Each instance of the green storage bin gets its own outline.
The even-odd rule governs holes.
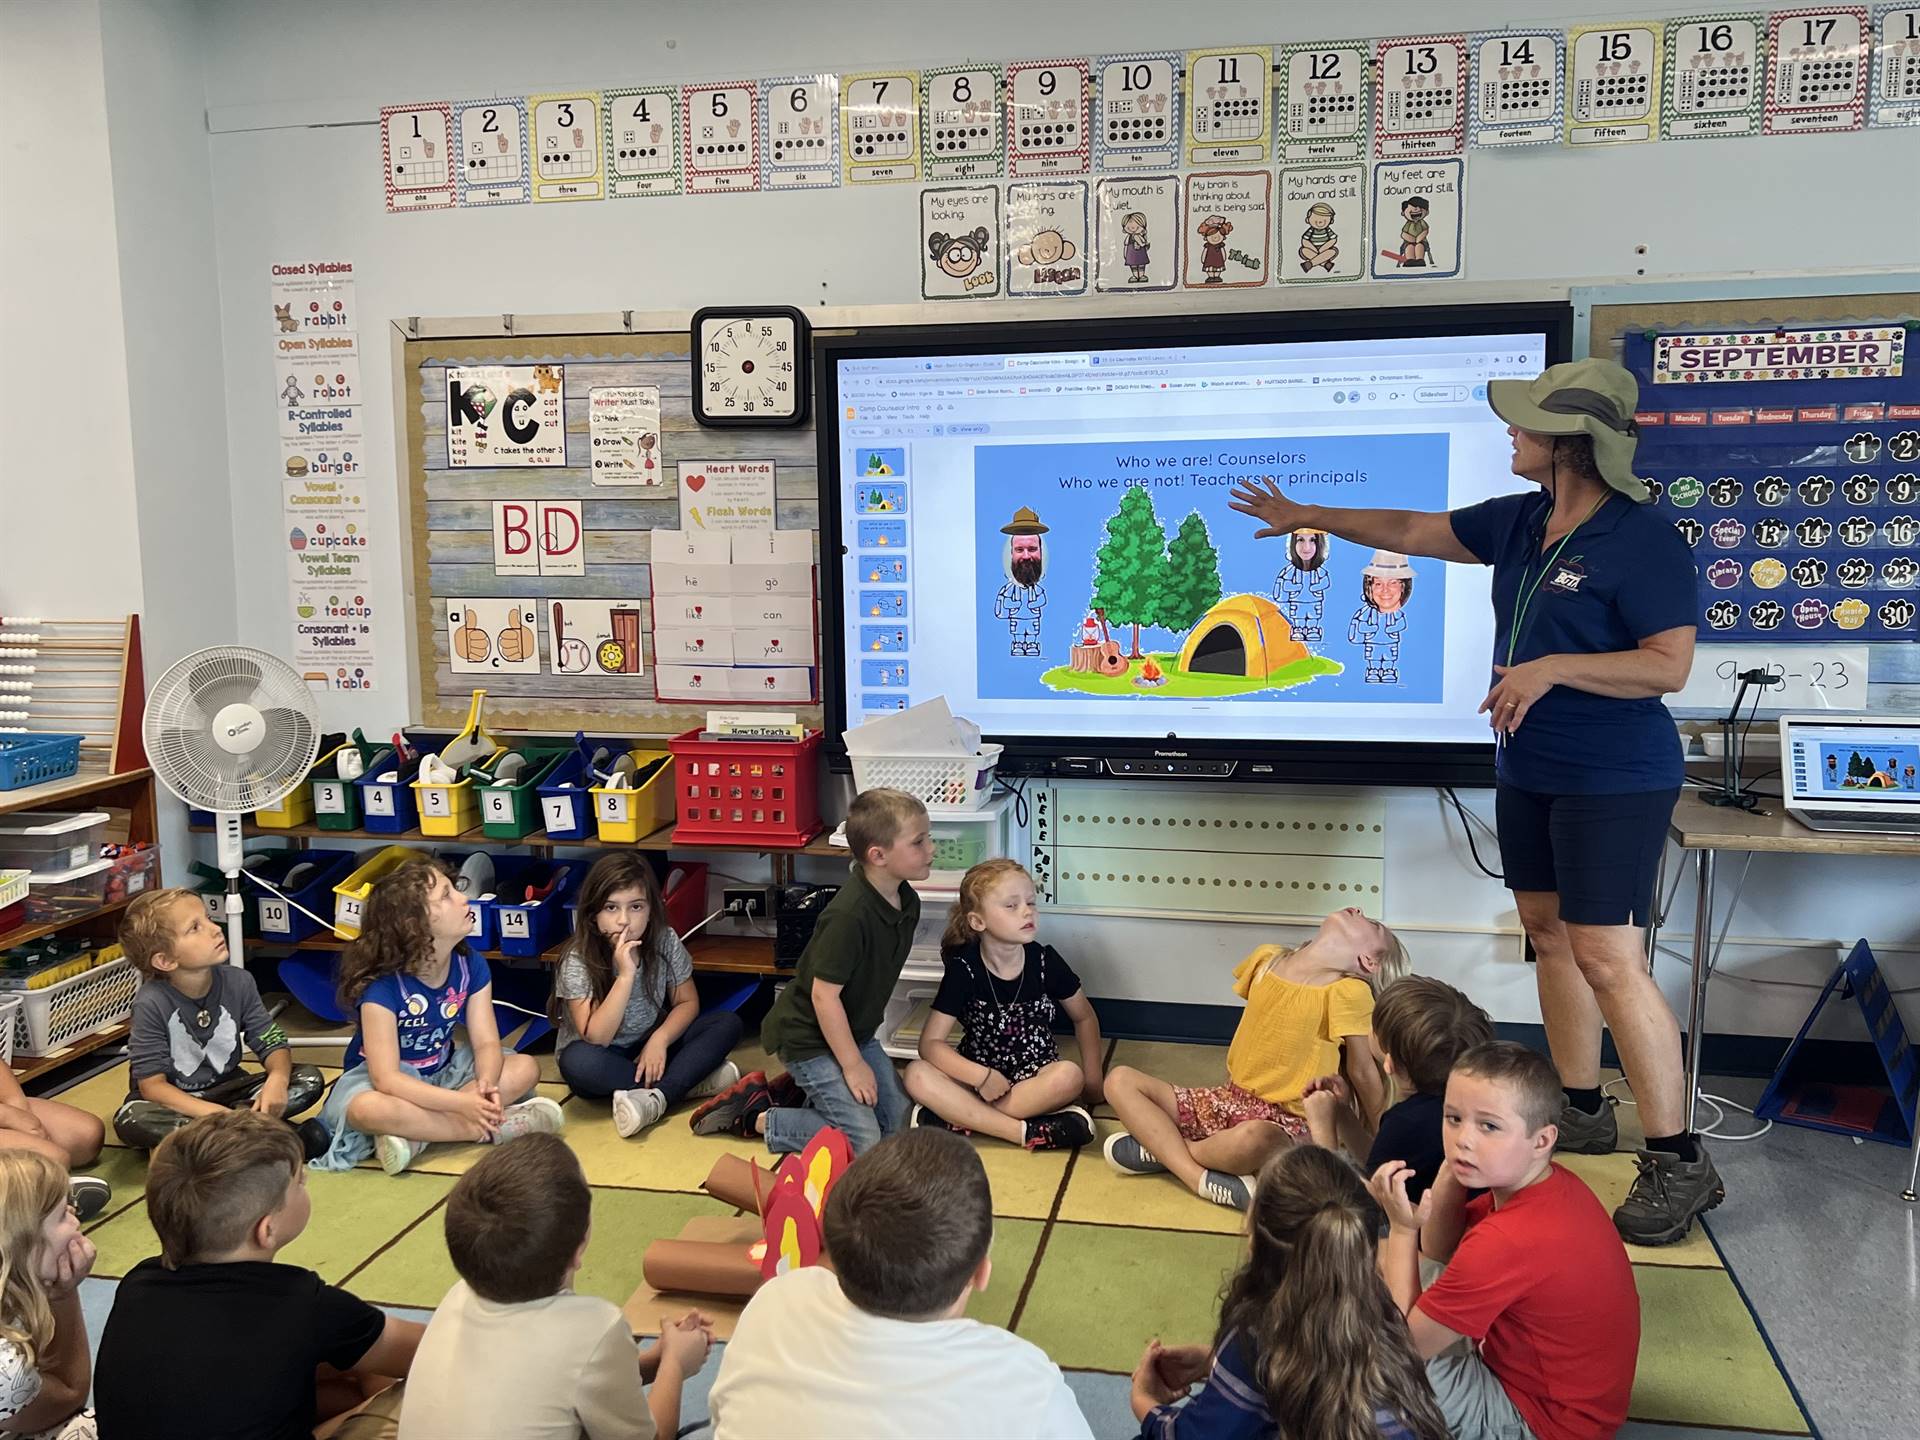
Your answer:
[[[517,841],[542,827],[543,817],[537,788],[554,769],[566,753],[566,749],[546,750],[525,749],[517,752],[526,756],[527,765],[513,782],[502,784],[476,783],[482,834],[491,839]]]
[[[348,831],[360,829],[362,824],[361,789],[351,780],[337,779],[337,772],[330,763],[323,767],[330,773],[308,780],[312,798],[313,822],[322,831]],[[362,732],[356,728],[348,745],[360,751],[366,774],[389,765],[392,747],[366,741]]]

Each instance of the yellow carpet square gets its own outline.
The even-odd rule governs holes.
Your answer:
[[[730,1154],[748,1157],[766,1169],[775,1157],[769,1155],[763,1141],[731,1136],[696,1137],[689,1128],[688,1118],[695,1105],[682,1103],[651,1128],[630,1139],[620,1137],[614,1129],[610,1101],[575,1096],[564,1103],[567,1140],[580,1159],[590,1185],[676,1192],[696,1192],[720,1156]]]
[[[1122,1129],[1116,1120],[1100,1120],[1096,1143],[1081,1152],[1070,1173],[1057,1219],[1087,1224],[1136,1226],[1159,1230],[1238,1235],[1245,1228],[1241,1213],[1199,1198],[1171,1175],[1122,1176],[1105,1163],[1100,1146],[1106,1138]]]

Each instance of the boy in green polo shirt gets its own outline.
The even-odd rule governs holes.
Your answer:
[[[848,880],[822,911],[792,979],[767,1016],[761,1034],[762,1047],[785,1062],[788,1074],[771,1083],[764,1072],[752,1072],[693,1112],[694,1133],[764,1136],[771,1152],[800,1152],[819,1129],[831,1125],[845,1132],[856,1155],[904,1127],[910,1105],[876,1033],[912,945],[921,902],[909,882],[926,879],[934,853],[927,811],[919,800],[899,790],[880,788],[861,792],[848,811],[846,833],[853,862]],[[805,1096],[803,1107],[791,1093],[795,1085]]]

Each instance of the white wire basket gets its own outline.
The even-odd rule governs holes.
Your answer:
[[[6,909],[25,900],[28,896],[30,871],[23,869],[0,869],[0,910]]]
[[[885,787],[901,790],[919,799],[926,807],[969,810],[983,807],[991,797],[994,771],[1004,747],[996,744],[983,744],[975,755],[964,757],[950,755],[907,755],[850,756],[856,791]]]
[[[21,996],[14,995],[0,998],[0,1064],[11,1064],[14,1049],[15,1029],[22,1006]]]

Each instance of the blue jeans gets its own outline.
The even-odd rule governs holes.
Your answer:
[[[910,1108],[891,1059],[875,1037],[861,1044],[858,1051],[875,1075],[877,1102],[872,1108],[854,1100],[837,1059],[831,1053],[787,1062],[789,1072],[806,1094],[807,1108],[774,1108],[766,1112],[765,1140],[773,1153],[801,1152],[819,1129],[832,1125],[845,1133],[856,1156],[904,1127]]]
[[[678,1103],[689,1090],[725,1061],[743,1033],[739,1017],[733,1010],[711,1010],[701,1013],[678,1039],[668,1044],[666,1069],[653,1087],[664,1093],[669,1106]],[[591,1098],[608,1098],[616,1091],[640,1088],[634,1073],[638,1055],[654,1031],[650,1031],[628,1045],[602,1046],[580,1037],[564,1047],[557,1057],[559,1072],[575,1094]]]

